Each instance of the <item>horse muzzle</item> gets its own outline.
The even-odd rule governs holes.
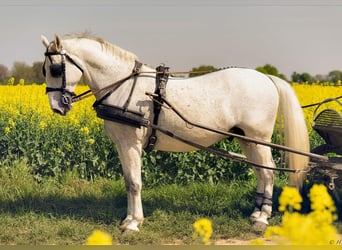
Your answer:
[[[72,106],[73,99],[71,98],[73,97],[72,93],[65,92],[65,93],[58,92],[54,92],[52,93],[48,93],[50,105],[52,111],[60,115],[64,116],[68,113],[67,112],[71,110]]]
[[[62,100],[58,103],[58,105],[51,106],[51,108],[53,112],[58,114],[64,116],[71,110],[72,106],[71,104],[64,104],[61,102],[65,100],[60,99]]]
[[[66,115],[67,111],[65,110],[54,108],[52,110],[53,112],[58,114],[64,116]]]

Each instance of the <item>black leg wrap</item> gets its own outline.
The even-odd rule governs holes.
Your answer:
[[[265,196],[264,194],[263,198],[262,205],[268,205],[272,206],[273,203],[272,198],[273,197]]]
[[[257,191],[256,196],[255,207],[259,209],[260,211],[263,204],[264,194],[262,193],[258,193]]]

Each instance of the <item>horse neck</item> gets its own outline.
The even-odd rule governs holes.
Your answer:
[[[91,89],[94,91],[101,89],[122,79],[132,73],[135,63],[135,56],[125,56],[129,53],[115,46],[116,53],[105,47],[99,42],[87,39],[83,39],[81,40],[77,40],[74,46],[78,49],[74,52],[70,48],[70,52],[74,53],[82,62],[84,69],[85,79]],[[69,48],[70,47],[72,43],[68,44]]]

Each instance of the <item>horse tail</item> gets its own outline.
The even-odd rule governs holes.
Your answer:
[[[281,120],[283,120],[285,143],[286,146],[302,151],[306,152],[310,152],[310,148],[308,131],[305,120],[303,112],[295,93],[293,89],[289,83],[277,77],[269,75],[268,77],[273,81],[278,90],[279,96],[280,97],[279,104],[279,113],[281,116]],[[295,169],[302,170],[307,168],[310,159],[306,156],[301,155],[287,152],[287,163],[290,169]],[[289,173],[289,185],[297,187],[300,190],[306,177],[305,173],[301,172],[302,173]]]

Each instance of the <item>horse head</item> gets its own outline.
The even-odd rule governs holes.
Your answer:
[[[72,108],[73,96],[75,96],[74,91],[83,74],[83,69],[80,65],[79,60],[75,55],[71,55],[64,47],[63,41],[56,34],[54,41],[50,42],[48,40],[45,36],[41,36],[42,42],[46,49],[45,56],[45,60],[42,69],[46,82],[46,92],[48,95],[50,106],[53,111],[64,116]]]

